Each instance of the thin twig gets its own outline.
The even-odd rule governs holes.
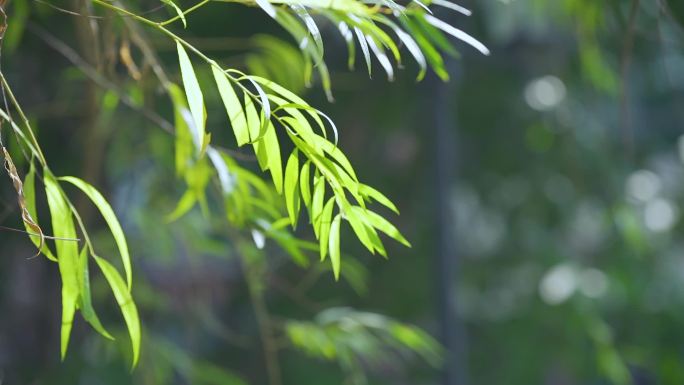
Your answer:
[[[53,4],[43,0],[34,0],[35,2],[49,7],[59,12],[74,16],[81,17],[94,20],[102,20],[106,18],[102,16],[86,15],[78,12],[63,8],[57,6]],[[142,15],[146,15],[157,11],[164,8],[164,5],[162,4],[146,11],[139,13]]]
[[[28,23],[27,29],[34,34],[76,66],[87,76],[101,87],[115,93],[124,104],[166,132],[171,135],[175,135],[175,130],[174,125],[152,110],[143,107],[134,102],[130,97],[115,84],[102,75],[88,63],[72,48],[40,27],[32,23]],[[213,146],[229,154],[237,159],[245,161],[256,161],[255,156],[243,153],[235,150]],[[160,65],[154,63],[152,67],[159,66],[159,74],[168,80]]]
[[[124,92],[120,90],[118,86],[106,78],[88,63],[73,49],[60,40],[55,37],[42,28],[32,23],[28,23],[27,29],[36,35],[48,45],[57,51],[78,68],[87,76],[101,87],[113,92],[117,95],[124,104],[155,124],[170,134],[174,135],[174,126],[169,122],[154,112],[138,105]]]
[[[41,234],[26,231],[19,229],[14,228],[1,225],[0,226],[0,230],[10,231],[15,232],[26,234],[32,236],[41,236]],[[66,238],[43,235],[42,237],[46,239],[53,240],[69,241],[80,242],[80,238]]]

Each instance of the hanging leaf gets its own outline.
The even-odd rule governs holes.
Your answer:
[[[367,66],[369,78],[372,74],[371,60],[369,48],[364,33],[358,27],[354,27],[354,31],[356,35],[358,40]]]
[[[273,6],[269,1],[270,0],[256,0],[257,5],[263,10],[271,17],[276,19],[276,10]]]
[[[103,273],[111,288],[125,320],[130,337],[132,346],[132,368],[136,366],[139,358],[141,337],[141,326],[137,308],[129,291],[125,282],[116,269],[106,260],[100,257],[93,255],[93,257]]]
[[[29,233],[35,234],[35,240],[32,235],[31,238],[34,243],[38,242],[37,246],[38,250],[36,256],[40,253],[45,242],[45,237],[40,227],[33,218],[34,218],[28,208],[23,183],[14,164],[10,155],[3,145],[2,149],[4,157],[4,166],[10,178],[15,189],[23,223]],[[31,176],[31,185],[30,187],[31,201],[34,202],[33,186],[33,176]],[[35,208],[34,206],[34,216],[35,214]]]
[[[66,176],[57,179],[70,183],[80,189],[96,206],[105,220],[117,245],[119,251],[126,276],[127,285],[129,292],[132,284],[132,269],[128,247],[126,239],[120,224],[112,208],[100,192],[91,185],[78,178]]]
[[[310,175],[310,167],[311,161],[306,161],[302,167],[299,178],[300,186],[300,191],[303,202],[309,212],[310,217],[311,215],[311,207],[312,201]]]
[[[65,358],[69,341],[75,313],[79,296],[79,288],[78,261],[79,255],[77,242],[67,240],[55,239],[58,262],[62,284],[62,312],[61,335],[61,359]],[[56,180],[46,171],[44,181],[54,236],[58,238],[69,239],[76,239],[76,232],[71,211]]]
[[[274,185],[278,194],[282,193],[283,176],[282,163],[280,151],[280,147],[275,129],[272,123],[268,122],[267,130],[262,140],[264,151],[268,152],[268,168],[271,174]]]
[[[90,288],[90,280],[88,264],[88,251],[87,247],[84,247],[79,256],[78,270],[80,290],[80,307],[83,318],[98,332],[106,338],[113,340],[114,338],[102,325],[93,307],[92,302]]]
[[[238,146],[241,146],[249,142],[249,134],[245,114],[239,99],[232,86],[223,72],[215,66],[212,66],[212,71],[222,100],[234,133]]]
[[[329,249],[330,257],[334,275],[336,281],[339,280],[340,270],[340,227],[341,216],[338,213],[333,220],[330,227],[329,244]]]
[[[334,206],[335,198],[330,198],[324,207],[320,216],[320,227],[319,242],[320,260],[323,261],[324,260],[328,250],[328,246],[332,214]]]
[[[370,186],[363,184],[359,184],[359,193],[363,196],[368,199],[370,198],[373,199],[384,206],[388,208],[397,214],[399,214],[399,211],[395,205],[383,194],[379,191]]]
[[[401,234],[397,228],[384,218],[378,214],[369,210],[365,210],[365,214],[364,217],[370,225],[371,225],[407,247],[411,247],[411,245],[405,237]]]
[[[315,234],[318,236],[321,228],[321,215],[323,208],[325,196],[325,179],[322,175],[318,177],[314,178],[314,190],[311,207],[311,222],[313,226]]]
[[[187,28],[187,24],[184,12],[172,1],[174,0],[162,0],[162,2],[172,7],[178,16],[181,20],[183,24],[184,28]]]
[[[198,154],[202,152],[202,149],[205,138],[205,108],[203,95],[193,67],[189,57],[186,52],[181,43],[176,42],[182,78],[185,91],[189,106],[193,119],[194,124],[190,127],[194,135],[193,140],[196,146]]]
[[[446,33],[470,45],[485,55],[489,55],[490,53],[489,49],[483,44],[468,34],[431,15],[424,15],[424,19],[430,24],[440,29]]]
[[[299,193],[298,180],[299,166],[298,151],[296,148],[291,154],[288,160],[285,171],[284,187],[284,191],[287,211],[293,228],[296,226],[299,210]]]

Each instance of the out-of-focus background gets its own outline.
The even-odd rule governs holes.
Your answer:
[[[461,2],[474,12],[471,17],[443,13],[447,20],[484,42],[493,53],[487,57],[458,42],[459,57],[448,61],[452,81],[443,84],[431,73],[421,84],[414,81],[417,70],[411,62],[389,83],[378,68],[370,80],[360,60],[354,73],[346,70],[346,47],[333,26],[321,24],[336,102],[327,102],[319,85],[304,89],[296,61],[267,67],[255,41],[264,32],[293,43],[263,12],[236,5],[212,4],[187,17],[191,28],[179,31],[223,62],[274,78],[299,90],[309,102],[336,120],[341,144],[363,180],[370,181],[398,204],[402,214],[393,220],[414,246],[389,245],[389,261],[369,254],[350,236],[342,242],[349,279],[335,283],[327,266],[297,267],[276,255],[269,266],[266,301],[276,324],[286,319],[308,320],[328,308],[378,313],[424,329],[445,347],[442,364],[426,357],[396,354],[358,362],[369,384],[521,385],[538,384],[680,384],[684,382],[684,239],[682,222],[684,191],[684,3],[677,0],[480,0]],[[107,98],[91,98],[92,87],[79,69],[38,35],[44,31],[78,48],[78,16],[65,14],[37,0],[13,1],[8,8],[11,22],[2,56],[2,69],[33,122],[52,168],[61,175],[78,175],[100,187],[110,199],[128,235],[136,273],[134,290],[145,329],[140,367],[130,374],[124,325],[100,275],[92,281],[95,302],[109,328],[116,331],[117,343],[108,342],[82,323],[76,323],[67,360],[59,361],[60,284],[56,265],[38,257],[25,235],[0,230],[0,384],[266,384],[256,322],[240,266],[214,224],[195,211],[171,225],[164,222],[183,190],[174,180],[172,143],[167,134],[124,107],[107,110]],[[278,353],[284,384],[339,384],[354,380],[335,363],[286,347]],[[9,178],[0,181],[0,225],[21,226]],[[174,46],[147,30],[170,69],[175,67]],[[123,84],[134,83],[123,68],[109,68]],[[172,116],[170,105],[151,106],[163,116]],[[131,86],[131,97],[144,101],[146,95]],[[14,32],[12,20],[27,27]],[[139,9],[154,8],[151,0]],[[98,226],[97,214],[88,219]]]

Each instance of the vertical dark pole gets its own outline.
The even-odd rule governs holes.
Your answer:
[[[426,99],[432,113],[434,130],[435,194],[435,219],[437,242],[436,264],[438,309],[441,333],[441,341],[447,351],[444,364],[443,385],[464,385],[468,384],[467,365],[466,335],[464,326],[455,311],[455,292],[459,274],[458,261],[457,235],[452,216],[450,197],[450,191],[456,175],[457,161],[457,144],[456,140],[457,126],[455,115],[455,97],[458,81],[462,75],[459,64],[453,59],[447,59],[446,64],[452,79],[448,82],[443,82],[434,75],[428,82],[428,95]]]

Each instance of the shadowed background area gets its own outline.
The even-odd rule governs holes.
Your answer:
[[[339,128],[340,144],[360,176],[394,200],[402,214],[391,219],[412,243],[412,249],[387,242],[388,260],[370,255],[346,229],[342,233],[342,279],[335,283],[329,264],[313,260],[307,268],[297,266],[278,248],[267,243],[262,256],[267,262],[258,282],[251,282],[239,256],[245,250],[225,236],[225,223],[194,210],[172,224],[167,221],[184,189],[174,178],[174,141],[145,110],[173,122],[172,106],[159,100],[160,88],[147,67],[133,68],[141,53],[126,45],[131,36],[107,36],[108,25],[121,22],[112,15],[92,20],[63,12],[39,0],[12,0],[6,8],[10,21],[2,52],[2,70],[33,123],[52,169],[59,175],[77,175],[98,187],[111,203],[127,235],[135,270],[134,290],[144,329],[140,366],[131,373],[127,330],[99,271],[91,282],[95,306],[117,342],[105,341],[77,317],[67,358],[60,363],[60,283],[56,264],[37,256],[27,236],[0,228],[0,384],[267,384],[258,312],[267,308],[273,329],[273,346],[283,384],[408,384],[480,385],[679,384],[684,382],[684,211],[684,3],[674,0],[479,0],[460,3],[474,12],[471,17],[439,11],[446,20],[485,43],[492,53],[486,57],[459,41],[447,64],[452,79],[445,84],[431,72],[418,84],[418,66],[408,59],[390,83],[375,60],[371,79],[359,54],[354,72],[347,69],[346,44],[333,24],[320,21],[335,101],[330,103],[316,77],[310,88],[304,87],[304,62],[294,41],[259,9],[216,2],[187,16],[188,30],[174,29],[221,63],[278,81],[330,116]],[[0,226],[23,227],[11,180],[4,173],[0,181]],[[217,142],[230,137],[218,95],[207,95],[208,127]],[[175,46],[152,31],[145,31],[170,74],[178,81]],[[83,72],[91,67],[130,96],[138,111],[124,106]],[[347,362],[341,348],[327,355],[319,328],[334,324],[350,353]],[[87,200],[76,200],[90,226],[105,229],[105,223]],[[92,53],[88,23],[100,25],[104,49]],[[135,9],[156,11],[160,20],[175,14],[154,1],[141,1]],[[92,234],[106,254],[117,250],[105,231]],[[259,172],[255,159],[242,149],[235,155],[244,167]],[[20,171],[27,163],[8,135],[4,134]],[[53,5],[75,10],[78,1]],[[314,237],[302,227],[297,234],[306,240]],[[81,63],[74,63],[68,47],[78,52]],[[254,285],[265,294],[255,302]],[[422,330],[443,346],[436,349]],[[39,207],[39,217],[47,218],[46,207]],[[212,75],[198,72],[201,82]],[[179,1],[184,9],[195,3]]]

